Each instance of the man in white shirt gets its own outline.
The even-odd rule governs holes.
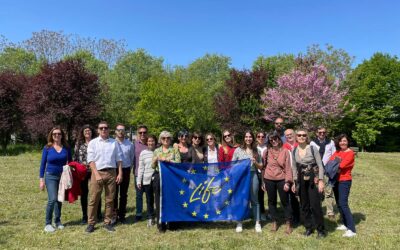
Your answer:
[[[318,149],[324,166],[326,165],[330,158],[336,150],[335,144],[333,140],[327,138],[327,131],[325,127],[319,125],[316,132],[316,138],[309,144]],[[332,188],[328,183],[328,179],[325,175],[324,179],[325,181],[325,187],[324,191],[325,195],[325,202],[327,211],[327,215],[329,219],[333,221],[335,220],[334,205],[335,200],[334,195]]]
[[[122,182],[116,185],[116,190],[114,200],[114,213],[113,224],[118,221],[123,224],[127,223],[125,217],[126,213],[127,199],[128,190],[130,182],[130,175],[131,169],[134,165],[135,151],[134,145],[129,140],[125,138],[125,126],[122,124],[117,124],[115,132],[116,136],[116,140],[121,148],[123,156],[122,165],[122,173],[123,177]],[[117,169],[117,175],[119,172]],[[118,195],[119,197],[119,203],[118,200]]]
[[[116,188],[116,184],[121,183],[123,179],[122,172],[122,152],[118,143],[113,139],[109,137],[109,131],[108,122],[103,121],[98,124],[98,130],[99,136],[89,142],[87,152],[87,162],[89,163],[92,173],[90,185],[90,200],[88,208],[88,226],[85,231],[91,234],[94,230],[95,220],[97,211],[103,188],[105,191],[105,207],[104,228],[109,232],[115,231],[111,222],[113,214],[114,198]],[[119,171],[118,176],[116,173],[117,166]]]

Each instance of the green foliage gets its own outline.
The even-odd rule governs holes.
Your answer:
[[[364,148],[371,145],[375,143],[377,137],[380,133],[381,132],[369,127],[368,124],[358,123],[356,125],[356,130],[353,131],[352,135],[355,140],[360,147],[361,147],[362,151],[364,151]]]
[[[64,60],[69,60],[80,59],[84,64],[86,69],[90,72],[97,75],[99,79],[103,79],[108,70],[108,66],[106,62],[103,61],[96,58],[90,51],[84,50],[79,50],[74,53],[65,57],[64,56]]]
[[[205,90],[211,93],[220,89],[225,81],[229,78],[231,59],[225,56],[214,54],[207,54],[202,57],[197,59],[193,62],[187,67],[188,79],[195,81],[204,82]]]
[[[191,130],[212,131],[216,129],[212,101],[212,97],[204,91],[205,83],[194,81],[186,82],[182,82],[173,74],[163,74],[151,78],[141,85],[139,92],[140,98],[139,102],[135,105],[133,112],[131,112],[131,121],[134,125],[145,124],[149,127],[150,131],[157,134],[163,130],[167,130],[173,132],[181,128],[185,128]]]
[[[294,69],[296,65],[296,59],[295,55],[291,54],[279,54],[281,55],[267,57],[263,56],[258,57],[253,64],[253,70],[264,68],[269,73],[268,78],[269,87],[276,87],[278,78],[284,74],[290,73]]]
[[[153,57],[144,50],[140,49],[136,51],[128,53],[119,60],[112,71],[105,78],[105,82],[107,83],[108,97],[104,100],[105,104],[105,112],[103,116],[112,124],[118,122],[128,124],[131,120],[130,115],[136,104],[140,99],[139,89],[142,84],[149,79],[164,72],[163,65],[163,59],[159,58]]]
[[[0,54],[0,72],[11,71],[19,73],[28,75],[32,75],[39,72],[40,67],[42,63],[38,61],[34,53],[25,50],[20,48],[6,47]]]
[[[357,67],[349,77],[347,82],[350,89],[348,102],[351,109],[347,112],[346,119],[352,130],[357,131],[357,125],[362,124],[375,131],[385,131],[390,128],[398,128],[400,125],[400,62],[397,57],[393,57],[387,54],[377,53],[370,59],[365,61]],[[388,138],[383,134],[376,139],[379,144],[384,143],[379,141],[380,138]]]

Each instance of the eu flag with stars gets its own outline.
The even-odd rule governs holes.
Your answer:
[[[251,162],[248,158],[240,161],[203,164],[176,163],[161,162],[160,166],[161,186],[161,207],[160,216],[161,222],[184,221],[240,221],[248,218],[249,214],[250,186],[250,166]]]

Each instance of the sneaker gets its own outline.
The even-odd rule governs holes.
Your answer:
[[[336,230],[347,231],[347,227],[346,226],[342,224],[343,225],[338,226],[336,229]]]
[[[105,224],[104,227],[106,230],[107,231],[111,233],[116,231],[115,230],[114,227],[110,224]]]
[[[94,225],[90,224],[89,224],[86,229],[85,232],[90,233],[94,232]]]
[[[51,233],[55,232],[55,228],[50,224],[49,224],[45,226],[44,231],[48,233]]]
[[[148,227],[152,227],[153,225],[153,220],[152,219],[148,219],[147,226]]]
[[[81,221],[81,225],[84,225],[88,223],[88,221],[86,217],[83,217]]]
[[[56,228],[59,230],[62,230],[66,227],[60,222],[56,224]]]
[[[236,231],[237,233],[241,233],[243,230],[242,223],[238,223],[236,227]]]
[[[256,223],[255,228],[255,230],[257,233],[261,233],[262,231],[260,223]]]
[[[346,237],[352,237],[356,236],[356,232],[355,234],[354,232],[350,230],[346,230],[346,232],[341,236]]]
[[[267,221],[267,218],[265,214],[261,214],[261,221]]]

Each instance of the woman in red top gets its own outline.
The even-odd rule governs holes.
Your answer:
[[[343,224],[337,227],[337,230],[343,230],[347,231],[343,234],[343,237],[352,237],[356,235],[356,231],[354,222],[351,211],[348,205],[348,201],[352,180],[351,172],[354,166],[354,162],[355,156],[354,152],[349,148],[349,140],[347,135],[341,133],[335,140],[335,144],[337,151],[331,156],[330,160],[335,160],[333,159],[338,158],[340,162],[338,177],[337,182],[333,188],[337,206],[341,215],[343,222]]]
[[[235,150],[233,138],[233,136],[229,130],[224,130],[222,135],[223,135],[221,147],[219,148],[218,157],[218,162],[228,162],[232,161],[233,154]]]

